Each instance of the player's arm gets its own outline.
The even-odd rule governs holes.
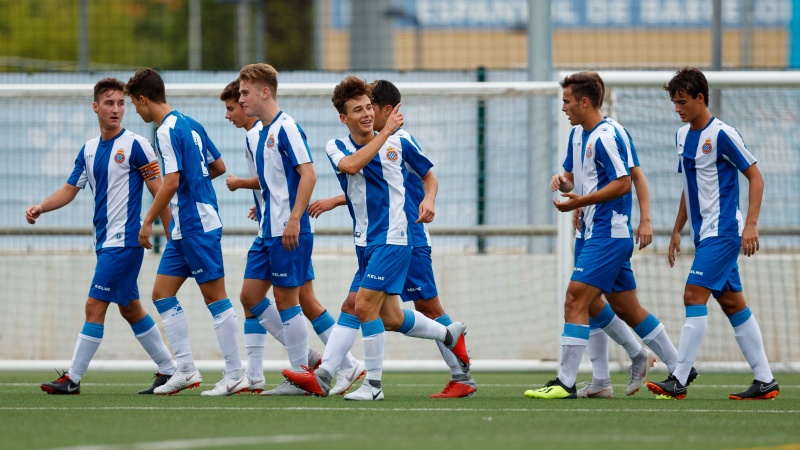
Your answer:
[[[81,189],[66,182],[62,187],[58,189],[43,201],[36,205],[29,206],[26,210],[26,219],[29,224],[35,224],[37,219],[41,214],[58,209],[70,203],[77,195],[80,190]]]
[[[676,254],[680,256],[680,246],[681,238],[680,234],[688,219],[684,191],[681,194],[680,204],[675,223],[670,240],[668,252],[668,259],[671,267],[673,267],[676,259]]]
[[[601,189],[588,195],[582,196],[572,193],[562,193],[561,196],[567,198],[562,202],[557,201],[557,199],[553,199],[553,203],[558,210],[562,212],[567,212],[590,205],[606,202],[631,192],[631,180],[629,175],[625,175],[613,180]]]
[[[435,214],[435,201],[438,190],[438,181],[434,175],[432,170],[429,170],[426,175],[422,178],[423,188],[425,195],[419,206],[419,216],[416,223],[430,223],[433,221]]]
[[[220,176],[226,172],[226,167],[222,159],[218,158],[209,164],[208,167],[209,175],[212,180]]]
[[[230,174],[226,181],[226,185],[231,192],[235,191],[238,189],[242,189],[261,190],[260,185],[257,177],[240,178],[233,174]]]
[[[651,209],[650,204],[649,186],[643,171],[640,166],[630,167],[631,180],[635,188],[639,206],[640,216],[639,224],[636,231],[635,238],[635,242],[639,244],[640,250],[648,246],[652,241]]]
[[[346,198],[344,194],[335,197],[317,200],[309,204],[308,209],[309,215],[314,218],[318,218],[323,213],[331,210],[337,207],[346,205]]]
[[[155,220],[163,211],[168,205],[170,201],[174,196],[177,191],[180,179],[180,172],[174,172],[164,176],[162,184],[155,196],[153,202],[144,219],[139,233],[138,240],[142,247],[149,250],[153,247],[149,239],[152,232],[152,225]]]
[[[760,210],[762,202],[764,183],[763,177],[756,164],[751,164],[742,174],[748,179],[749,187],[749,192],[748,196],[749,200],[748,211],[742,236],[742,247],[746,256],[753,256],[759,249],[759,243],[757,226],[757,222],[760,214]]]
[[[550,186],[551,192],[557,192],[555,191],[566,192],[571,192],[574,188],[574,175],[570,172],[565,171],[562,175],[556,174],[551,177]]]
[[[295,203],[284,231],[282,241],[284,248],[290,251],[299,247],[300,221],[309,203],[316,181],[316,175],[313,163],[310,162],[294,166],[300,176],[296,194]]]
[[[154,177],[148,180],[145,180],[145,183],[151,195],[155,198],[162,185],[162,181],[161,177]],[[159,215],[166,236],[169,238],[169,227],[171,219],[171,213],[169,207],[165,207]]]
[[[401,103],[397,104],[388,118],[385,126],[370,142],[356,152],[346,156],[339,161],[337,165],[338,170],[349,175],[355,175],[365,167],[375,156],[391,135],[397,131],[403,124],[403,116],[399,111]]]

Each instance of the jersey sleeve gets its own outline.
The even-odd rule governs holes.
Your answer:
[[[562,158],[562,166],[566,172],[570,173],[574,173],[573,156],[572,148],[573,146],[573,139],[576,129],[574,126],[571,131],[565,151]]]
[[[150,180],[156,178],[161,174],[158,160],[152,147],[146,140],[134,139],[131,149],[131,168],[138,171],[144,180]]]
[[[210,138],[204,128],[203,130],[203,137],[206,155],[206,164],[209,165],[215,161],[221,158],[221,153]]]
[[[86,170],[84,152],[85,146],[81,148],[75,162],[75,166],[72,172],[67,181],[68,184],[75,186],[81,189],[84,188],[88,180],[88,175]]]
[[[596,159],[600,160],[609,179],[617,179],[621,177],[630,175],[627,162],[627,155],[623,145],[618,135],[609,133],[601,136],[596,142],[596,149],[597,155]]]
[[[255,157],[252,150],[253,146],[251,144],[249,136],[245,136],[245,154],[248,170],[250,177],[257,177],[257,171],[255,163]]]
[[[719,134],[717,141],[719,155],[723,158],[730,162],[741,172],[747,170],[752,164],[756,163],[755,157],[747,150],[739,133],[734,130],[728,130],[722,129]]]
[[[353,154],[345,149],[344,143],[336,139],[331,139],[326,146],[326,152],[336,174],[342,173],[338,167],[339,162],[346,156]]]
[[[409,169],[415,173],[421,178],[425,177],[433,164],[422,152],[420,148],[412,142],[412,140],[401,137],[399,140],[400,147],[402,151],[403,159]]]
[[[177,133],[171,128],[162,126],[158,130],[156,136],[157,146],[162,157],[164,170],[165,175],[180,171],[183,167],[181,158],[182,156],[176,149],[181,148]]]
[[[294,166],[313,162],[308,146],[305,134],[295,122],[282,127],[279,133],[279,145],[292,162]]]
[[[627,145],[626,145],[628,152],[628,167],[631,168],[640,166],[634,142],[629,132],[625,128],[622,138]]]

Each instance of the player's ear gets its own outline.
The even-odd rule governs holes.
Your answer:
[[[99,107],[98,103],[97,102],[93,102],[92,106],[93,112],[98,113]]]
[[[341,123],[345,124],[347,123],[347,119],[345,114],[341,114],[340,112],[339,116]]]

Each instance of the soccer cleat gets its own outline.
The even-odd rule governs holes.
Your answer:
[[[285,380],[274,388],[270,390],[262,392],[260,395],[265,396],[307,396],[312,395],[306,391],[291,384],[288,380]]]
[[[151,386],[147,389],[139,391],[138,394],[154,394],[154,390],[158,387],[163,385],[170,379],[171,375],[167,375],[159,373],[155,373],[153,378],[155,378]]]
[[[769,382],[761,382],[755,379],[753,382],[747,389],[741,392],[728,395],[730,400],[768,400],[776,398],[779,394],[779,386],[775,379],[773,379]]]
[[[372,385],[372,382],[380,384],[380,380],[365,380],[359,389],[344,396],[344,400],[355,401],[384,401],[384,394],[380,386],[376,387]]]
[[[577,398],[613,398],[613,388],[608,379],[608,384],[600,384],[593,378],[591,382],[583,382],[584,386],[577,391]]]
[[[471,378],[468,380],[459,381],[451,379],[441,392],[431,395],[430,398],[460,398],[471,397],[476,393],[477,389],[475,381]]]
[[[365,367],[363,362],[357,360],[357,364],[349,371],[338,370],[336,374],[336,382],[334,386],[327,395],[338,395],[346,393],[351,388],[354,383],[365,375]]]
[[[62,372],[55,381],[48,383],[44,383],[40,385],[41,390],[52,395],[80,395],[80,382],[75,383],[71,380],[67,372]]]
[[[174,395],[185,389],[192,389],[198,387],[202,382],[202,377],[198,371],[194,370],[193,372],[187,373],[177,372],[171,376],[169,380],[165,384],[154,389],[154,394],[161,395]]]
[[[329,395],[330,387],[330,381],[326,381],[316,374],[314,370],[307,368],[307,370],[303,372],[295,372],[288,369],[282,370],[282,374],[288,382],[292,384],[293,386],[303,390],[307,394],[313,394],[318,396],[325,397]]]
[[[529,390],[525,391],[524,395],[529,398],[536,399],[577,399],[577,394],[575,386],[569,387],[565,386],[558,378],[548,381],[542,388],[534,390]]]
[[[664,395],[675,399],[684,400],[687,394],[687,387],[681,384],[674,375],[670,374],[668,378],[661,382],[647,382],[647,388],[657,396]]]
[[[263,377],[259,379],[248,377],[249,386],[246,392],[256,393],[260,393],[264,391],[266,387],[265,379]]]
[[[466,347],[465,341],[466,329],[466,325],[460,322],[454,322],[447,326],[447,330],[451,333],[453,339],[451,345],[446,347],[451,350],[454,355],[455,355],[460,367],[465,375],[470,369],[470,361]]]
[[[201,392],[201,396],[229,396],[235,394],[246,393],[249,386],[249,381],[246,376],[236,379],[230,378],[223,372],[223,378],[215,384],[214,388]]]
[[[691,367],[691,369],[687,379],[686,387],[687,387],[692,384],[692,383],[699,375],[698,371],[693,367]]]
[[[317,369],[321,365],[322,359],[321,355],[315,350],[309,347],[308,352],[308,367],[313,370]]]
[[[630,396],[638,392],[642,385],[645,383],[647,374],[650,368],[655,364],[656,358],[652,351],[645,348],[642,348],[639,356],[633,360],[628,369],[629,381],[626,387],[626,395]]]

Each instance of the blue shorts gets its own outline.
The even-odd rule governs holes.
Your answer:
[[[741,237],[710,237],[702,240],[696,247],[695,256],[686,284],[701,286],[711,290],[716,299],[726,291],[742,292],[742,287],[738,269],[737,259],[741,248]]]
[[[269,280],[276,287],[295,287],[304,285],[310,275],[313,280],[313,268],[311,268],[311,257],[314,237],[313,233],[300,233],[299,238],[299,248],[289,251],[284,248],[281,237],[263,238],[257,237],[248,252],[246,267],[244,275],[245,279]]]
[[[429,245],[424,247],[413,247],[408,271],[400,297],[404,302],[409,301],[427,300],[438,296],[437,288],[435,283],[432,265],[431,250]]]
[[[575,264],[571,280],[594,286],[604,292],[627,291],[635,288],[635,282],[630,265],[630,259],[634,247],[632,238],[593,238],[586,240]]]
[[[127,306],[131,300],[136,300],[140,298],[138,289],[137,280],[143,259],[144,249],[140,247],[114,247],[112,248],[102,248],[96,252],[97,260],[94,277],[89,292],[89,297],[103,301],[116,303],[122,306]]]
[[[412,250],[412,246],[390,245],[375,245],[364,247],[355,247],[358,261],[360,283],[359,287],[382,292],[392,295],[396,295],[402,292],[409,266]]]
[[[574,257],[573,261],[576,262],[578,261],[578,258],[585,243],[585,240],[582,238],[577,238],[576,236],[574,247]]]
[[[203,234],[188,236],[178,240],[170,239],[166,246],[158,267],[157,274],[186,278],[192,277],[200,284],[224,277],[224,270],[220,239],[223,230],[220,228]]]

